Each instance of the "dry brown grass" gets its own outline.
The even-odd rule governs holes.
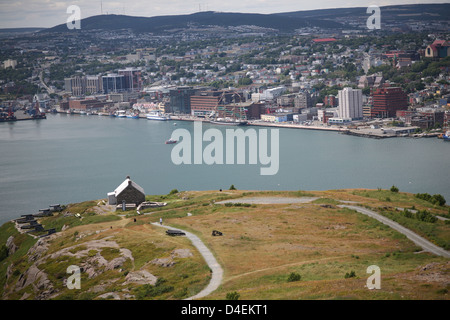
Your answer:
[[[243,299],[354,298],[372,299],[433,298],[446,298],[445,289],[448,283],[435,283],[431,286],[422,286],[423,281],[399,278],[398,274],[411,272],[421,265],[435,261],[443,263],[446,259],[422,253],[416,255],[417,247],[405,237],[376,221],[349,210],[336,208],[326,208],[314,203],[307,204],[275,205],[258,205],[254,207],[220,207],[217,211],[186,217],[168,219],[166,223],[195,232],[213,252],[225,271],[223,285],[207,299],[223,299],[228,291],[238,291]],[[308,192],[324,198],[352,201],[371,206],[385,205],[378,200],[354,194],[354,190],[344,190]],[[380,266],[383,275],[388,277],[384,284],[383,290],[369,290],[364,287],[367,277],[366,268],[373,264]],[[295,271],[302,275],[302,281],[294,283],[286,282],[288,274]],[[355,270],[358,279],[344,279],[344,274]],[[219,237],[210,236],[213,229],[223,232],[223,236]]]

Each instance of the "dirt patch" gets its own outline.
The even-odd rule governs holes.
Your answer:
[[[446,286],[450,285],[450,261],[443,263],[438,263],[436,262],[428,264],[424,266],[419,267],[414,275],[406,277],[413,280],[417,280],[425,282],[437,282]]]
[[[193,255],[189,249],[175,249],[171,254],[172,257],[175,258],[185,258],[192,257]]]

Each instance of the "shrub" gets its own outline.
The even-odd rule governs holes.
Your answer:
[[[237,190],[234,185],[235,184],[232,184],[229,189],[230,190]]]
[[[170,292],[174,290],[174,287],[172,286],[165,285],[166,280],[162,278],[158,278],[154,286],[150,285],[151,284],[146,284],[135,289],[136,297],[139,300],[150,297],[155,297],[165,293]]]
[[[8,257],[8,250],[6,246],[7,245],[2,245],[0,248],[0,261],[2,261]]]
[[[409,218],[413,218],[413,216],[412,212],[406,209],[404,209],[403,214],[405,217]]]
[[[390,190],[391,192],[398,193],[399,191],[399,189],[395,186],[393,185]]]
[[[445,198],[441,195],[440,194],[436,194],[432,196],[432,200],[434,204],[438,204],[440,206],[444,206],[446,202]]]
[[[238,292],[234,291],[232,292],[230,292],[226,294],[226,300],[239,300],[240,296],[240,294]]]
[[[426,193],[419,193],[415,195],[415,197],[429,202],[440,206],[444,206],[446,202],[445,198],[441,195],[440,194],[436,194],[432,196],[430,194]]]
[[[352,270],[350,273],[346,273],[345,276],[345,278],[351,278],[356,277],[355,271]]]
[[[434,223],[437,221],[437,218],[433,215],[427,211],[425,210],[421,211],[418,211],[416,215],[416,218],[421,221],[427,222]]]
[[[169,194],[170,195],[176,194],[180,192],[176,189],[172,189]]]
[[[287,280],[287,282],[291,282],[300,281],[301,279],[301,275],[297,273],[293,272],[289,275],[289,276]]]

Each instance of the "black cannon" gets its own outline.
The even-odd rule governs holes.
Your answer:
[[[167,235],[172,236],[181,236],[185,235],[185,233],[179,230],[167,230],[166,233]]]

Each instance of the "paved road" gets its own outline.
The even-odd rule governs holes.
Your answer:
[[[389,226],[399,232],[403,234],[417,245],[424,249],[424,250],[440,256],[450,258],[450,252],[439,247],[408,229],[393,221],[371,210],[357,206],[347,205],[339,205],[339,207],[343,207],[358,211],[359,212],[375,219]]]
[[[197,236],[187,231],[181,230],[185,233],[187,238],[191,240],[192,244],[197,248],[200,253],[204,258],[206,262],[212,271],[212,276],[209,284],[204,289],[194,296],[193,296],[184,300],[190,300],[202,298],[208,295],[217,289],[221,283],[223,278],[223,269],[217,261],[212,253]],[[165,225],[161,225],[155,222],[153,225],[170,229],[174,229]]]

